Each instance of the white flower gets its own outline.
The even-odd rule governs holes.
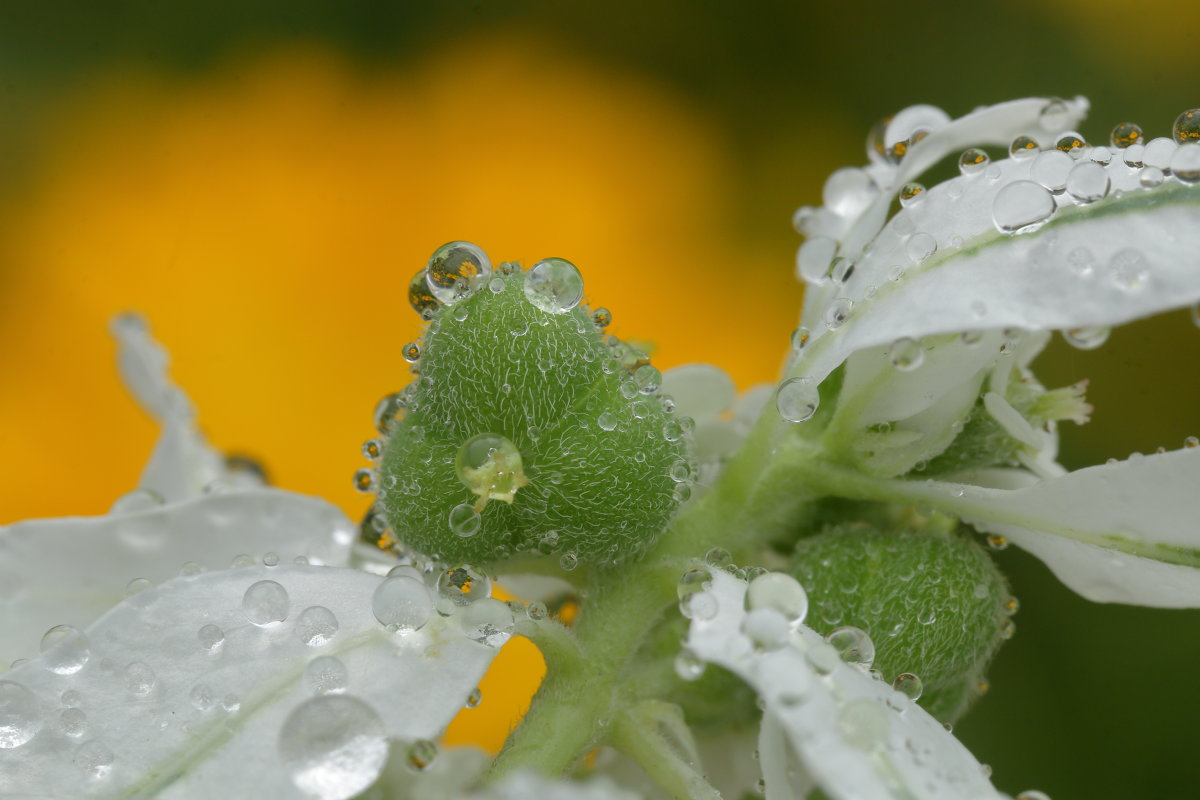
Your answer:
[[[825,208],[801,212],[797,225],[808,235],[797,264],[809,284],[802,324],[808,333],[790,361],[779,402],[829,403],[824,425],[811,434],[830,459],[810,476],[837,495],[922,505],[946,512],[1015,542],[1041,557],[1066,584],[1090,599],[1172,607],[1200,607],[1200,535],[1191,523],[1194,488],[1200,480],[1200,447],[1067,473],[1056,462],[1055,419],[1087,419],[1081,386],[1041,395],[1026,368],[1054,329],[1084,348],[1102,344],[1108,327],[1200,301],[1200,170],[1190,166],[1200,146],[1160,137],[1144,145],[1088,147],[1072,130],[1086,111],[1087,102],[1029,99],[982,108],[954,122],[938,110],[923,105],[900,112],[871,147],[872,164],[861,170],[839,170],[825,186]],[[921,468],[950,448],[979,403],[1013,443],[1019,469],[973,469],[922,481]],[[1011,143],[1012,157],[991,161],[977,151],[963,152],[960,175],[930,188],[910,184],[929,166],[962,148]],[[1013,401],[1022,390],[1037,409],[1021,413]],[[887,221],[887,206],[899,192],[903,208]]]
[[[23,522],[0,529],[0,563],[7,595],[0,614],[0,659],[28,655],[0,677],[0,795],[49,797],[354,797],[388,771],[393,786],[418,784],[411,769],[389,767],[388,762],[428,761],[429,752],[408,756],[408,745],[436,738],[465,702],[497,650],[466,636],[456,616],[435,614],[433,592],[415,569],[387,579],[346,566],[355,528],[337,509],[322,501],[243,482],[207,445],[194,428],[187,400],[165,377],[166,357],[138,321],[126,317],[116,324],[123,375],[140,401],[161,420],[165,429],[137,492],[119,501],[107,517]]]

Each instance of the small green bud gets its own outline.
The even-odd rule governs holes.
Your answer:
[[[582,299],[582,277],[569,261],[546,258],[527,273],[511,263],[492,271],[484,253],[468,243],[451,243],[435,252],[436,281],[413,279],[414,305],[431,321],[419,345],[418,378],[405,390],[381,401],[376,423],[388,436],[378,468],[377,503],[398,539],[428,555],[451,562],[487,563],[518,552],[557,556],[565,565],[609,563],[627,559],[647,547],[661,532],[684,495],[671,474],[680,463],[688,465],[690,420],[670,414],[657,392],[661,377],[642,352],[601,331]]]
[[[865,525],[832,527],[797,544],[790,570],[807,591],[811,605],[806,623],[824,635],[844,625],[866,630],[874,646],[873,666],[890,682],[906,672],[917,676],[924,687],[919,703],[940,720],[953,721],[986,686],[982,674],[1001,641],[1011,635],[1010,598],[1006,584],[985,550],[965,535],[933,531],[881,530]]]

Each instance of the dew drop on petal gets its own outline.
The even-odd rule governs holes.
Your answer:
[[[20,684],[10,681],[0,680],[0,749],[8,750],[19,747],[29,741],[43,726],[43,718],[36,695]]]
[[[1157,167],[1148,166],[1141,169],[1138,174],[1140,185],[1145,188],[1155,188],[1161,185],[1165,179],[1165,173]]]
[[[926,190],[925,186],[917,182],[909,182],[902,187],[899,193],[898,198],[901,206],[906,208],[914,205],[923,199]]]
[[[341,660],[332,656],[321,656],[310,661],[305,667],[305,681],[312,692],[319,695],[330,694],[339,694],[345,692],[348,687],[348,671]]]
[[[1022,232],[1046,221],[1053,215],[1055,208],[1054,198],[1046,188],[1032,181],[1021,180],[1012,182],[1001,189],[994,198],[992,212],[993,221],[997,229],[1004,233]]]
[[[1056,99],[1052,99],[1043,107],[1039,114],[1039,123],[1046,130],[1053,133],[1062,131],[1068,123],[1070,118],[1069,109],[1063,101]]]
[[[409,283],[408,296],[410,304],[414,310],[424,318],[426,314],[430,314],[440,308],[441,304],[430,290],[426,278],[426,271],[422,268],[414,276]]]
[[[792,628],[798,627],[807,616],[809,603],[806,592],[796,579],[789,575],[777,572],[768,572],[753,579],[749,584],[745,597],[746,609],[772,608],[782,614]]]
[[[433,596],[423,582],[406,576],[387,578],[379,584],[372,596],[372,611],[378,622],[391,632],[406,634],[421,629],[427,623],[433,612]]]
[[[527,608],[528,617],[535,622],[543,620],[548,616],[548,610],[544,602],[538,601],[534,601],[529,604]]]
[[[983,172],[989,165],[990,159],[986,152],[978,148],[969,148],[961,154],[958,161],[958,165],[960,172],[964,175],[973,175]]]
[[[833,300],[826,309],[823,316],[826,327],[831,330],[839,328],[848,320],[853,308],[853,302],[850,298],[842,297]]]
[[[88,725],[87,716],[80,708],[65,708],[60,714],[58,720],[58,728],[66,736],[77,739],[82,737],[86,733]]]
[[[935,253],[937,249],[936,241],[932,235],[924,232],[913,233],[906,244],[906,253],[910,261],[914,263],[919,263],[927,259]]]
[[[120,497],[111,507],[109,514],[126,514],[153,510],[162,507],[165,499],[157,492],[151,489],[136,489]]]
[[[913,371],[920,367],[924,359],[924,347],[920,342],[907,336],[894,342],[888,352],[889,360],[898,371]]]
[[[819,406],[819,393],[817,384],[813,379],[805,377],[798,377],[787,380],[779,387],[776,399],[777,411],[785,421],[796,423],[807,421],[813,417]]]
[[[704,561],[709,567],[721,569],[727,567],[733,563],[732,555],[729,550],[723,547],[715,547],[706,552]]]
[[[823,187],[823,204],[828,210],[841,217],[852,217],[857,215],[871,203],[877,193],[868,174],[864,170],[852,167],[843,167],[830,174]]]
[[[223,631],[217,626],[213,624],[205,624],[199,629],[197,634],[201,647],[208,651],[214,651],[221,647],[224,642],[225,637]]]
[[[1175,120],[1172,131],[1174,140],[1180,144],[1200,142],[1200,107],[1182,112]]]
[[[820,284],[826,281],[829,273],[830,266],[836,253],[837,243],[831,238],[818,236],[806,240],[798,250],[796,260],[797,276],[810,284]]]
[[[680,602],[680,612],[686,619],[709,620],[714,618],[719,610],[719,603],[714,593],[710,591],[703,591],[685,595]]]
[[[912,701],[916,701],[921,697],[923,690],[923,684],[919,677],[912,673],[902,673],[896,677],[892,684],[893,689],[899,692]]]
[[[189,699],[193,707],[197,710],[203,712],[212,708],[216,701],[214,692],[209,685],[201,683],[194,686],[189,693]]]
[[[1050,795],[1038,790],[1026,790],[1017,795],[1016,800],[1051,800]]]
[[[312,606],[307,608],[298,616],[296,624],[296,633],[300,641],[305,645],[316,647],[324,645],[335,636],[339,628],[339,623],[334,613],[324,606]]]
[[[1126,165],[1132,168],[1139,168],[1143,166],[1144,161],[1145,145],[1140,143],[1131,145],[1124,150],[1122,154],[1122,159]]]
[[[1115,126],[1112,130],[1110,136],[1110,143],[1114,148],[1123,149],[1136,144],[1141,144],[1144,138],[1142,128],[1135,123],[1129,122],[1123,122]]]
[[[48,630],[41,639],[40,649],[43,664],[52,672],[62,675],[76,674],[90,659],[90,643],[86,635],[69,625],[59,625]]]
[[[132,694],[139,697],[144,697],[150,694],[156,683],[156,676],[152,669],[143,662],[133,662],[127,666],[124,672],[124,679],[127,690]]]
[[[305,701],[295,708],[283,723],[278,740],[280,759],[291,780],[303,793],[324,800],[347,800],[359,794],[375,783],[388,758],[389,743],[382,720],[368,704],[350,695],[325,694]]]
[[[290,598],[285,588],[279,583],[269,580],[262,580],[251,585],[245,592],[242,602],[242,608],[247,620],[260,627],[269,627],[277,624],[286,619],[290,610]]]
[[[581,272],[570,262],[561,258],[548,258],[537,262],[526,276],[524,287],[524,295],[531,304],[543,311],[554,314],[563,314],[574,308],[582,299],[584,284]]]
[[[1112,159],[1112,152],[1106,147],[1099,146],[1091,148],[1088,154],[1088,159],[1093,162],[1102,165],[1107,165],[1111,163]]]
[[[417,772],[425,771],[436,759],[439,752],[436,744],[430,740],[420,739],[411,743],[406,753],[406,761],[410,769]]]
[[[1178,179],[1187,183],[1195,183],[1200,181],[1200,144],[1189,139],[1189,143],[1180,145],[1171,158],[1170,165],[1171,173]],[[1200,110],[1195,113],[1200,114]]]
[[[693,594],[705,591],[711,588],[712,580],[712,572],[706,567],[697,567],[688,570],[682,574],[677,584],[677,596],[681,602]]]
[[[76,767],[90,778],[97,779],[103,778],[110,774],[115,758],[111,749],[102,742],[92,740],[82,744],[76,749],[73,761]]]
[[[830,632],[825,639],[844,662],[861,666],[865,669],[870,667],[875,657],[875,646],[869,635],[861,629],[853,626],[841,626]]]
[[[1074,166],[1066,178],[1066,191],[1080,203],[1091,203],[1102,199],[1109,193],[1110,185],[1108,174],[1104,167],[1097,163],[1090,161],[1082,161]]]
[[[137,594],[153,587],[154,583],[148,579],[144,578],[133,578],[127,585],[125,591],[126,597],[131,597]]]
[[[472,709],[478,707],[482,701],[482,691],[477,687],[471,691],[466,700],[464,706],[468,709]]]
[[[1040,149],[1037,141],[1027,136],[1019,136],[1013,140],[1009,147],[1009,152],[1011,157],[1016,160],[1025,160],[1033,157],[1037,155]]]
[[[498,647],[507,642],[511,635],[515,622],[512,610],[506,603],[490,598],[485,598],[472,603],[462,610],[459,619],[464,634],[474,641],[492,647]]]
[[[1049,150],[1039,154],[1033,162],[1030,171],[1030,178],[1052,192],[1058,193],[1064,190],[1067,178],[1075,163],[1074,159],[1066,153],[1059,150]]]
[[[705,669],[705,662],[698,657],[690,650],[684,648],[679,651],[674,659],[674,668],[678,677],[685,681],[695,681],[701,677]]]
[[[450,511],[447,519],[449,528],[454,534],[462,538],[468,538],[474,535],[480,530],[482,519],[480,514],[473,505],[464,503],[454,506]]]
[[[1171,160],[1179,146],[1176,142],[1169,138],[1161,137],[1154,139],[1146,145],[1142,160],[1144,164],[1166,170],[1170,168]]]
[[[439,597],[449,600],[458,606],[464,606],[478,600],[491,597],[491,580],[484,572],[465,563],[443,570],[437,580],[437,590]]]
[[[1076,132],[1068,132],[1059,137],[1056,142],[1056,149],[1069,155],[1073,158],[1077,159],[1081,156],[1083,151],[1087,146],[1086,142],[1080,134]]]
[[[1106,327],[1081,327],[1063,330],[1062,334],[1065,341],[1073,347],[1082,350],[1091,350],[1100,347],[1108,340],[1111,330]]]

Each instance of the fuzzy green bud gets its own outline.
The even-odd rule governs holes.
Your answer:
[[[1008,611],[1014,607],[1004,579],[985,550],[967,536],[939,531],[881,530],[865,525],[834,526],[797,544],[790,570],[806,589],[811,604],[806,623],[825,636],[844,625],[865,630],[874,646],[873,666],[890,682],[906,672],[918,676],[923,687],[920,703],[937,718],[953,722],[986,687],[983,672],[1001,642],[1012,633]]]
[[[675,416],[657,392],[661,377],[643,353],[604,333],[587,307],[579,304],[583,280],[573,265],[561,259],[545,259],[527,273],[514,264],[493,272],[479,248],[468,251],[467,269],[457,281],[453,247],[474,247],[454,242],[435,253],[438,298],[447,304],[430,313],[426,294],[420,298],[430,323],[419,345],[418,377],[378,420],[388,435],[378,470],[377,503],[398,540],[441,561],[487,563],[521,551],[555,557],[566,567],[622,561],[645,549],[659,534],[689,489],[678,477],[692,474],[688,456],[690,420]]]

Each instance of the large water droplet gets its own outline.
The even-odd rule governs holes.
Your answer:
[[[965,175],[972,175],[981,173],[986,169],[990,161],[990,159],[986,152],[978,148],[969,148],[960,155],[958,162],[960,172]]]
[[[404,634],[418,630],[425,626],[433,612],[433,596],[423,582],[406,576],[386,578],[376,589],[372,597],[372,611],[376,619],[389,631]]]
[[[851,167],[844,167],[830,174],[823,187],[823,203],[828,210],[842,217],[852,217],[857,215],[871,203],[877,192],[867,173],[863,170]]]
[[[315,647],[324,645],[335,636],[339,628],[338,620],[332,611],[322,606],[313,606],[305,609],[299,616],[296,623],[296,633],[301,642],[306,645]]]
[[[86,714],[80,708],[66,708],[59,714],[58,724],[59,730],[66,736],[77,739],[83,736],[87,732],[88,722]]]
[[[197,635],[200,643],[203,648],[208,651],[214,651],[220,647],[224,642],[224,633],[219,627],[213,624],[204,624],[198,631]]]
[[[0,749],[12,749],[27,743],[43,726],[43,718],[36,696],[22,685],[11,681],[0,680]]]
[[[1177,179],[1189,183],[1195,183],[1200,181],[1200,144],[1188,142],[1178,148],[1171,158],[1170,165],[1171,172]]]
[[[875,654],[875,646],[869,635],[861,629],[853,626],[841,626],[830,632],[825,638],[838,654],[842,661],[860,666],[865,669],[870,667],[873,662]]]
[[[691,651],[685,648],[680,650],[674,659],[674,668],[677,675],[684,681],[695,681],[701,677],[705,668],[705,663]]]
[[[798,423],[811,419],[818,409],[819,403],[819,393],[817,384],[813,379],[805,377],[797,377],[784,382],[779,388],[776,399],[776,406],[779,414],[785,421]]]
[[[81,744],[77,749],[73,760],[75,765],[90,778],[99,779],[110,775],[115,758],[111,749],[102,742],[93,740]]]
[[[348,686],[348,671],[341,660],[332,656],[324,656],[313,659],[305,666],[305,679],[310,689],[317,694],[336,694],[345,692]]]
[[[242,604],[243,612],[249,621],[260,627],[269,627],[279,623],[287,618],[290,608],[290,598],[285,588],[277,582],[269,580],[262,580],[251,585],[244,594]]]
[[[1009,152],[1011,157],[1016,160],[1024,160],[1032,158],[1038,154],[1040,148],[1037,141],[1027,136],[1019,136],[1012,141],[1009,148]]]
[[[484,500],[501,500],[509,503],[513,502],[516,491],[529,484],[524,472],[522,455],[513,442],[504,436],[496,433],[483,433],[472,437],[462,444],[457,452],[455,466],[460,481],[476,495]],[[450,527],[459,536],[469,536],[477,532],[480,524],[478,514],[469,515],[455,509],[450,516]]]
[[[1200,108],[1194,108],[1181,113],[1174,122],[1172,131],[1174,140],[1179,144],[1200,142]]]
[[[472,603],[461,612],[460,623],[463,631],[471,640],[493,647],[499,647],[509,640],[514,626],[514,618],[512,610],[506,603],[494,599],[486,598]]]
[[[796,260],[797,275],[803,280],[812,284],[819,284],[827,280],[829,269],[836,252],[837,244],[833,239],[826,237],[814,237],[805,241],[798,250]]]
[[[802,586],[791,575],[775,572],[769,572],[755,578],[750,582],[745,597],[746,608],[750,610],[762,608],[771,608],[781,613],[792,628],[797,628],[804,620],[808,611],[808,597]]]
[[[283,724],[278,741],[280,758],[292,782],[302,791],[321,800],[348,800],[371,786],[380,775],[388,757],[389,743],[382,720],[368,704],[352,696],[328,694],[308,699],[292,711]]]
[[[1032,181],[1021,180],[1012,182],[1001,189],[994,198],[992,210],[993,221],[998,230],[1005,233],[1022,232],[1046,221],[1053,215],[1055,208],[1054,198],[1046,188]],[[1061,153],[1057,153],[1069,161],[1069,157]]]
[[[1123,122],[1114,127],[1110,135],[1110,143],[1115,148],[1123,149],[1136,144],[1141,144],[1144,138],[1142,128],[1135,123],[1129,122]]]
[[[902,673],[896,677],[892,684],[893,688],[909,699],[915,701],[919,699],[923,691],[923,684],[919,677],[912,673]]]
[[[450,601],[457,606],[464,606],[481,599],[491,597],[491,579],[483,572],[466,563],[442,571],[438,578],[437,587],[439,597]]]
[[[429,289],[425,270],[421,269],[414,276],[409,283],[408,296],[411,306],[425,319],[442,306]]]
[[[1097,201],[1107,196],[1110,188],[1110,181],[1106,169],[1099,164],[1091,161],[1082,161],[1074,166],[1068,175],[1065,186],[1068,193],[1080,203],[1088,203]]]
[[[443,303],[452,303],[484,283],[492,274],[491,261],[482,249],[469,242],[457,241],[442,245],[431,255],[426,268],[426,280],[428,288],[434,297]]]
[[[1165,170],[1169,169],[1171,161],[1179,145],[1170,138],[1160,137],[1154,139],[1146,145],[1142,160],[1145,165]]]
[[[1030,177],[1036,182],[1052,192],[1061,192],[1065,187],[1067,178],[1075,163],[1074,159],[1066,153],[1056,149],[1042,152],[1034,160],[1030,170]]]
[[[548,258],[537,262],[525,277],[524,293],[527,300],[536,307],[548,313],[563,314],[574,308],[580,301],[583,295],[584,283],[580,271],[570,262],[561,258]]]
[[[86,636],[75,628],[68,625],[59,625],[48,630],[42,638],[40,647],[43,661],[47,669],[57,674],[65,675],[77,673],[87,662],[90,656],[90,644]]]

